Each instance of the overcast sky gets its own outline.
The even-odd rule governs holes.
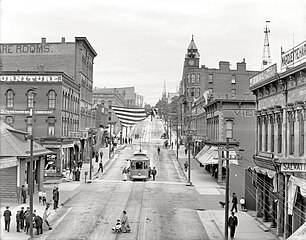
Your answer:
[[[264,37],[263,31],[267,20],[271,21],[269,25],[271,32],[269,37],[270,43],[272,62],[280,65],[280,51],[281,45],[285,51],[306,40],[306,0],[133,0],[1,0],[1,43],[13,43],[40,42],[42,37],[46,37],[48,42],[60,42],[62,36],[68,41],[74,41],[74,37],[86,37],[98,54],[95,60],[94,69],[94,87],[120,87],[135,86],[136,92],[144,96],[146,103],[155,104],[161,96],[165,80],[167,92],[175,92],[181,79],[183,66],[184,55],[193,34],[201,57],[200,64],[212,68],[218,68],[219,61],[230,61],[232,70],[236,68],[236,63],[246,59],[247,69],[254,70],[260,70],[263,51]]]

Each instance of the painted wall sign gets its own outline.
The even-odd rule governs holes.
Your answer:
[[[50,44],[41,44],[38,43],[34,44],[1,44],[0,47],[0,54],[34,54],[49,53],[51,52],[51,48]]]
[[[281,172],[306,172],[306,163],[281,163]]]
[[[58,75],[59,76],[41,76],[23,75],[1,75],[0,77],[0,81],[7,82],[61,82],[62,80],[62,76]]]
[[[277,67],[275,63],[274,65],[272,65],[256,75],[250,78],[250,87],[251,87],[256,84],[272,77],[277,73]]]
[[[28,115],[30,114],[30,110],[12,110],[0,109],[0,114],[3,115]],[[51,115],[53,114],[53,110],[36,110],[35,109],[34,114],[41,115]]]
[[[233,110],[234,116],[249,117],[255,117],[255,111],[253,110]]]
[[[69,137],[72,138],[82,138],[83,137],[83,133],[81,132],[69,132]]]
[[[305,62],[306,58],[306,41],[305,41],[300,44],[286,52],[281,55],[281,68],[282,70],[286,70],[287,67],[292,67],[303,62]]]

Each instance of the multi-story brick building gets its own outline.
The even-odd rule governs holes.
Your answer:
[[[306,123],[305,119],[306,109],[305,99],[306,93],[306,65],[305,61],[306,57],[305,50],[306,42],[305,42],[282,54],[282,60],[281,73],[277,73],[276,64],[272,65],[259,74],[250,79],[250,89],[256,97],[257,118],[256,119],[256,147],[254,161],[256,165],[253,169],[254,181],[256,185],[256,208],[257,216],[262,218],[263,221],[271,221],[271,228],[276,228],[277,235],[284,235],[285,240],[290,234],[295,235],[299,227],[303,228],[306,217],[305,205],[306,203],[306,165],[305,161],[306,151]]]
[[[19,72],[15,72],[3,71],[0,77],[0,104],[1,118],[8,124],[18,130],[28,132],[33,131],[36,139],[45,147],[51,150],[55,154],[49,154],[46,159],[46,166],[47,164],[46,174],[50,176],[61,176],[62,169],[71,169],[73,166],[73,160],[77,161],[81,159],[79,154],[85,151],[80,151],[82,144],[84,149],[85,140],[72,134],[79,131],[79,122],[80,86],[68,76],[61,72],[44,72],[38,73],[17,71]],[[28,112],[32,107],[34,110],[34,122]]]
[[[60,138],[75,139],[81,142],[81,151],[82,153],[81,160],[91,159],[91,151],[89,151],[91,139],[88,136],[88,129],[94,125],[94,114],[92,104],[93,70],[94,58],[98,55],[85,37],[76,37],[74,42],[66,42],[64,37],[61,42],[48,42],[43,37],[40,43],[14,43],[0,44],[0,51],[1,55],[0,62],[0,69],[1,75],[5,72],[9,71],[12,73],[27,72],[28,74],[40,72],[43,77],[45,72],[59,72],[64,74],[62,79],[68,79],[71,84],[72,89],[62,92],[66,95],[61,100],[71,103],[78,101],[76,113],[72,112],[69,108],[70,112],[60,118],[62,129]],[[57,96],[62,98],[62,93]],[[38,91],[38,96],[41,94]]]

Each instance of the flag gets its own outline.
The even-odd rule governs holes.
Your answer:
[[[125,126],[125,127],[134,125],[143,120],[148,117],[144,108],[129,108],[123,107],[111,106],[112,109],[120,121],[123,126]]]

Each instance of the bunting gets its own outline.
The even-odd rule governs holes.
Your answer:
[[[111,106],[112,109],[120,121],[122,125],[126,127],[131,126],[132,126],[148,117],[144,108],[129,108],[123,107]]]

